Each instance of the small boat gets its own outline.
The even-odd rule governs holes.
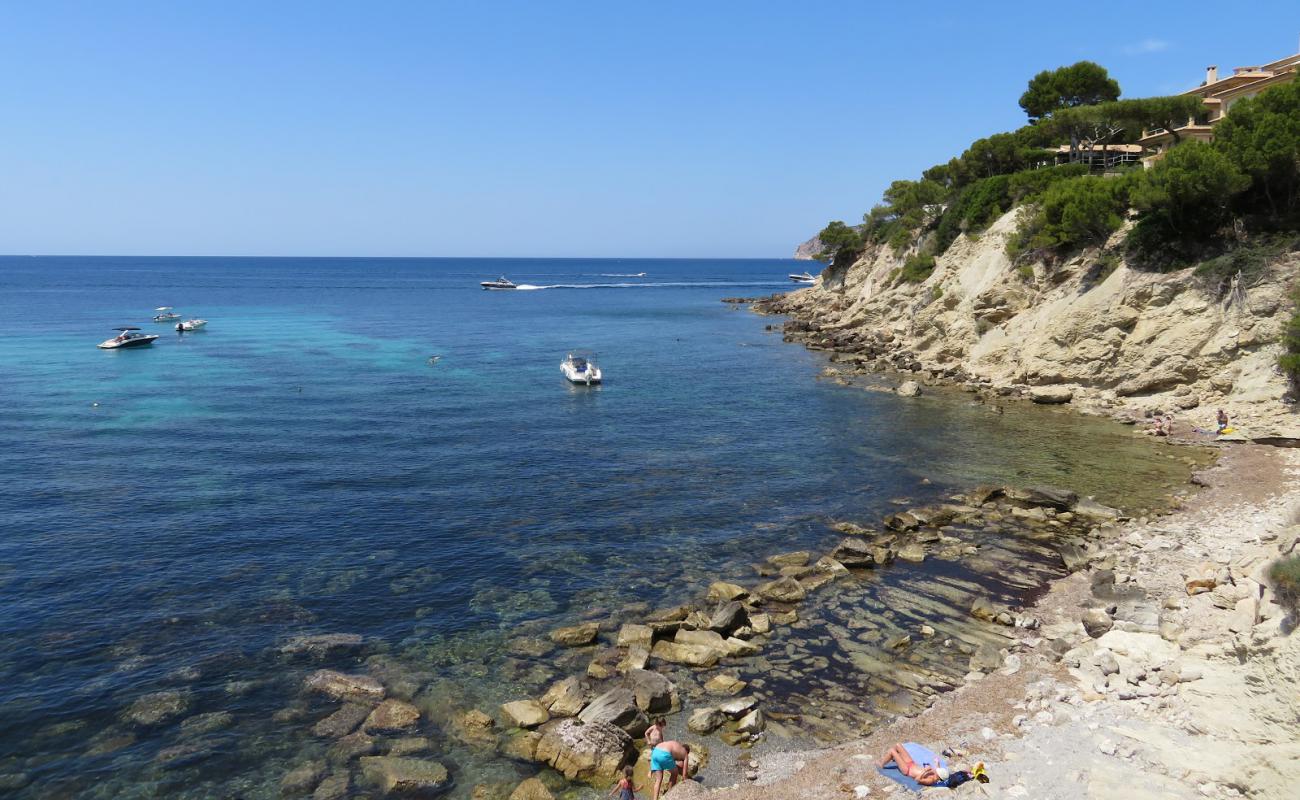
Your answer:
[[[503,276],[494,281],[484,281],[480,283],[481,287],[486,290],[496,290],[517,289],[517,285]]]
[[[805,272],[801,274],[789,274],[788,276],[793,282],[803,284],[811,284],[815,282],[816,278],[808,272]]]
[[[172,307],[159,307],[154,310],[158,313],[153,317],[153,322],[160,323],[169,322],[181,319],[181,315],[175,313]]]
[[[118,349],[147,346],[152,344],[160,336],[153,334],[143,334],[138,327],[121,327],[113,329],[119,331],[118,335],[97,345],[101,349]]]
[[[208,320],[200,319],[190,319],[176,325],[176,331],[189,332],[196,331],[206,326]]]
[[[595,353],[587,351],[573,351],[568,354],[561,364],[561,369],[567,379],[572,383],[589,385],[602,383],[602,373],[595,361]]]

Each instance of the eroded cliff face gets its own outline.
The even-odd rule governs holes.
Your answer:
[[[1300,271],[1300,255],[1293,253],[1271,265],[1266,274],[1248,286],[1206,287],[1187,270],[1165,274],[1139,272],[1111,260],[1109,273],[1094,249],[1054,266],[1016,267],[1005,253],[1005,243],[1017,224],[1014,210],[976,238],[962,237],[947,250],[925,283],[895,285],[894,273],[904,261],[886,247],[870,249],[860,261],[808,288],[760,306],[760,310],[790,314],[788,337],[837,352],[834,360],[866,370],[894,370],[919,373],[922,378],[967,383],[1003,393],[1019,391],[1043,402],[1072,402],[1085,409],[1123,416],[1170,411],[1186,424],[1212,427],[1216,408],[1226,408],[1239,431],[1248,438],[1300,437],[1300,426],[1285,377],[1276,366],[1283,329],[1293,310],[1285,297]]]

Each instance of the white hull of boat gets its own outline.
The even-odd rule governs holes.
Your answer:
[[[561,365],[562,372],[571,383],[586,385],[593,385],[600,384],[602,380],[602,373],[598,367],[590,366],[581,371],[577,370],[574,366],[567,361],[563,361]]]
[[[195,319],[179,323],[178,326],[181,330],[188,332],[196,331],[206,326],[207,321],[202,319]]]
[[[148,346],[158,339],[158,335],[149,334],[130,337],[125,339],[120,339],[117,337],[104,341],[96,346],[100,349],[112,350],[119,349],[125,349]]]

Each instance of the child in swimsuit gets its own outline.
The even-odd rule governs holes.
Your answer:
[[[618,795],[617,800],[636,800],[636,793],[642,787],[635,787],[633,781],[633,768],[630,766],[625,766],[623,770],[623,776],[611,791],[608,796],[612,798],[617,791]]]

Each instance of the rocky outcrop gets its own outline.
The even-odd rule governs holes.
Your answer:
[[[797,246],[793,256],[797,260],[813,260],[817,254],[821,252],[824,248],[819,236],[815,236]]]
[[[962,236],[937,261],[934,271],[922,284],[898,283],[897,272],[910,251],[895,255],[889,247],[872,247],[849,268],[829,270],[819,284],[755,306],[756,310],[791,314],[785,326],[786,338],[836,352],[836,368],[911,373],[919,380],[962,383],[994,391],[1020,393],[1040,403],[1066,404],[1129,418],[1156,411],[1197,415],[1194,424],[1210,428],[1216,407],[1228,409],[1235,427],[1248,438],[1300,437],[1300,420],[1293,412],[1287,382],[1276,366],[1281,335],[1293,310],[1286,294],[1300,264],[1300,254],[1288,254],[1253,279],[1210,283],[1189,269],[1165,274],[1131,270],[1122,260],[1109,272],[1104,271],[1095,248],[1058,263],[1014,264],[1005,253],[1006,240],[1015,230],[1019,211],[1009,212],[976,238]],[[1120,231],[1110,243],[1107,267],[1119,251]]]
[[[542,729],[542,735],[536,746],[535,760],[548,764],[570,780],[581,780],[604,788],[614,782],[621,768],[635,757],[632,737],[614,725],[603,722],[586,722],[576,719],[565,719],[550,723]]]

